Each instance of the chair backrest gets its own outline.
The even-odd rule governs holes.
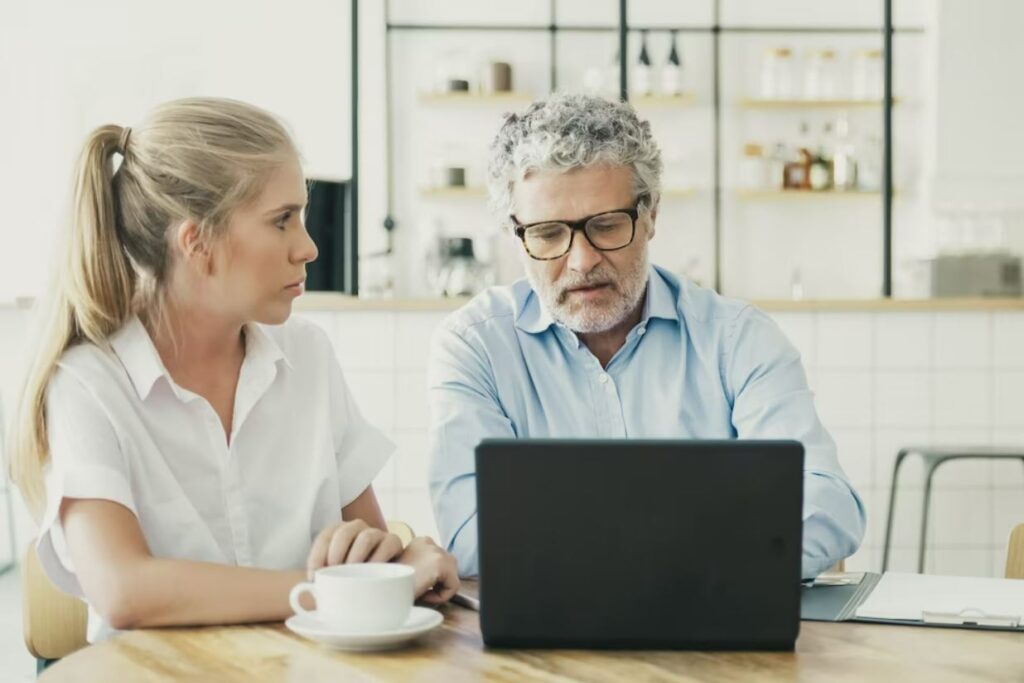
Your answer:
[[[87,645],[86,637],[88,613],[85,603],[77,598],[63,593],[53,585],[42,570],[33,542],[26,550],[22,565],[23,611],[23,633],[26,646],[30,653],[38,659],[54,660],[59,659]],[[415,536],[409,524],[399,521],[388,521],[388,530],[398,536],[406,546]]]
[[[56,660],[86,646],[87,608],[82,600],[64,593],[53,585],[42,570],[33,541],[23,556],[22,568],[23,610],[23,633],[26,646],[30,653],[38,659]]]
[[[1024,523],[1017,525],[1012,531],[1009,538],[1005,571],[1005,578],[1024,579]]]

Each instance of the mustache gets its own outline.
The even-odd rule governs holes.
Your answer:
[[[608,286],[616,291],[620,291],[619,283],[609,274],[603,271],[594,270],[584,274],[569,274],[559,284],[559,288],[557,296],[558,303],[563,303],[567,298],[570,291],[575,289],[600,286]]]

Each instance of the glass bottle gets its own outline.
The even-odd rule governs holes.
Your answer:
[[[785,170],[784,189],[807,190],[811,189],[810,180],[810,172],[813,155],[811,151],[813,145],[810,139],[810,128],[808,122],[802,122],[800,128],[800,133],[796,147],[797,151],[795,157],[786,163]]]
[[[781,142],[777,142],[768,156],[767,161],[767,172],[766,188],[770,190],[780,190],[786,188],[786,175],[785,171],[787,162],[790,161],[790,154],[785,144]]]
[[[673,30],[670,34],[671,46],[670,52],[666,64],[662,70],[662,76],[661,89],[663,94],[670,96],[678,96],[683,94],[684,90],[684,72],[682,63],[677,46],[677,31]]]
[[[809,173],[809,179],[810,189],[816,191],[826,191],[832,189],[832,154],[829,146],[831,135],[831,124],[826,124],[822,136],[819,140],[813,153]]]
[[[833,159],[833,184],[835,189],[841,191],[854,191],[857,187],[857,178],[858,172],[856,155],[857,151],[851,138],[849,121],[845,114],[838,119],[836,126],[836,141]]]
[[[857,186],[861,191],[876,192],[881,190],[882,180],[882,147],[881,140],[875,135],[869,135],[862,146],[858,171]]]
[[[651,74],[651,63],[647,46],[647,30],[641,31],[641,48],[637,64],[634,66],[632,74],[632,90],[635,94],[643,96],[650,95],[652,91]]]

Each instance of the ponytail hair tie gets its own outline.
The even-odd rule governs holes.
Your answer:
[[[123,127],[118,144],[117,151],[120,155],[124,156],[126,152],[127,146],[132,129],[129,127]]]

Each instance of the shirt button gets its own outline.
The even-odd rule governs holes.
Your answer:
[[[642,328],[639,328],[637,333],[638,335],[642,335],[645,333],[646,329],[647,328],[640,327]]]
[[[606,374],[601,374],[598,379],[600,383],[605,384],[609,381],[609,376]]]

